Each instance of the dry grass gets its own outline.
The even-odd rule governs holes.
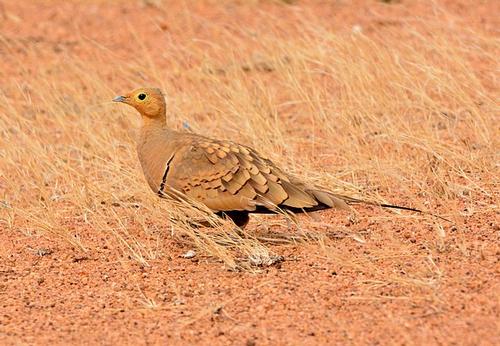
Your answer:
[[[243,237],[233,232],[233,225],[210,216],[200,205],[196,208],[158,199],[146,186],[136,158],[133,127],[138,125],[138,117],[132,110],[109,102],[114,95],[141,85],[158,85],[168,93],[168,120],[172,127],[181,128],[183,123],[197,133],[236,140],[252,146],[297,175],[344,193],[380,201],[397,202],[437,212],[460,223],[462,210],[475,214],[494,212],[498,189],[498,94],[495,88],[499,42],[491,37],[461,35],[435,21],[428,22],[428,32],[408,30],[402,40],[400,32],[387,30],[384,35],[336,34],[302,14],[294,30],[260,12],[266,25],[249,30],[233,26],[217,26],[197,16],[181,16],[173,25],[175,45],[169,36],[153,51],[133,26],[126,28],[136,50],[132,60],[111,51],[81,34],[79,40],[88,55],[83,59],[69,53],[60,58],[46,45],[0,37],[0,49],[13,72],[8,83],[0,86],[1,227],[11,232],[42,233],[47,237],[66,240],[83,251],[92,251],[94,237],[103,237],[112,246],[145,266],[173,249],[164,244],[188,244],[203,255],[213,257],[233,269],[250,269],[253,262],[276,255],[273,242],[292,243],[306,239],[326,257],[367,274],[360,282],[371,298],[378,287],[388,286],[434,289],[443,275],[431,257],[446,236],[441,225],[427,217],[384,214],[366,220],[376,225],[389,218],[412,225],[426,222],[435,235],[436,247],[424,253],[396,237],[386,239],[390,229],[369,231],[370,241],[377,242],[377,231],[384,235],[385,246],[368,256],[354,258],[335,249],[335,241],[311,231],[316,221],[304,217],[299,226],[304,236],[298,240],[288,233],[286,221],[274,226],[265,218],[263,224],[286,235],[262,232],[254,236],[255,226]],[[411,275],[390,274],[378,266],[400,267],[405,257],[419,255],[418,267],[409,269]],[[179,29],[201,23],[208,26],[202,37],[193,40],[191,31]],[[212,230],[192,228],[193,219],[208,218],[216,227]],[[471,59],[480,55],[485,70],[472,69]],[[348,236],[362,243],[365,236],[346,232]],[[146,306],[156,306],[143,293]],[[32,65],[42,59],[48,63]]]

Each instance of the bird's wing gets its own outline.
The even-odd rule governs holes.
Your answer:
[[[278,207],[286,209],[313,209],[321,205],[328,207],[335,206],[332,195],[307,188],[304,184],[289,177],[278,167],[269,160],[265,158],[251,148],[231,142],[211,139],[197,136],[189,136],[187,140],[176,150],[166,166],[163,177],[162,192],[168,194],[168,190],[172,188],[204,204],[214,211],[244,210],[248,211],[265,210],[275,211]]]

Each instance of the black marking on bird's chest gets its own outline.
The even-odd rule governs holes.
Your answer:
[[[173,159],[175,155],[176,154],[172,154],[172,156],[170,157],[166,163],[166,165],[165,169],[160,186],[158,192],[157,192],[160,197],[163,197],[165,194],[164,189],[166,185],[166,182],[167,178],[170,168],[170,164]]]

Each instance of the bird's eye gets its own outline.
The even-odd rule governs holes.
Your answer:
[[[146,98],[146,94],[142,93],[138,95],[138,99],[140,100],[144,100]]]

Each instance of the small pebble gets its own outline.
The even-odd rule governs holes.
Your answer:
[[[194,250],[190,250],[188,251],[180,257],[182,257],[188,259],[190,259],[196,256],[196,252]]]

